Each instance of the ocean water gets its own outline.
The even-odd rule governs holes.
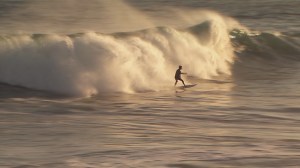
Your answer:
[[[7,168],[145,168],[258,168],[262,167],[275,168],[300,168],[300,25],[300,0],[250,0],[246,1],[230,0],[123,0],[91,0],[87,1],[73,0],[1,0],[0,6],[0,168]],[[179,65],[183,65],[183,71],[187,73],[183,78],[187,84],[198,84],[194,87],[183,89],[180,82],[174,87],[174,74]]]

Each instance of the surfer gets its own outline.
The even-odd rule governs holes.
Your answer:
[[[182,81],[183,85],[186,86],[184,82],[181,78],[181,74],[185,74],[187,73],[183,73],[181,72],[182,66],[180,65],[175,74],[175,87],[176,85],[178,81],[178,80]]]

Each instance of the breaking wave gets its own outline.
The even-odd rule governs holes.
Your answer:
[[[54,92],[71,95],[88,96],[105,92],[133,92],[154,91],[168,89],[173,85],[174,79],[174,73],[179,64],[183,66],[183,70],[192,76],[200,78],[211,78],[221,73],[230,74],[230,65],[234,59],[234,51],[231,45],[228,33],[231,28],[227,25],[225,20],[219,17],[213,20],[209,20],[193,27],[184,30],[180,30],[169,27],[160,27],[132,32],[123,33],[105,34],[93,32],[66,35],[52,34],[1,35],[0,40],[0,82],[29,88]]]
[[[174,73],[179,64],[183,66],[183,71],[194,77],[208,79],[223,74],[231,75],[232,71],[232,65],[238,57],[257,57],[270,60],[285,59],[299,60],[299,39],[284,35],[269,33],[251,33],[229,23],[227,19],[219,15],[214,15],[205,21],[195,26],[184,29],[177,29],[170,27],[159,27],[132,32],[122,32],[110,34],[91,32],[66,35],[58,34],[36,34],[0,35],[0,83],[25,87],[32,89],[48,91],[63,94],[81,96],[89,96],[106,92],[124,92],[129,93],[170,89],[174,81]]]
[[[245,56],[259,57],[262,59],[268,59],[271,61],[277,60],[280,61],[284,59],[287,60],[300,60],[300,41],[299,37],[295,36],[287,35],[279,33],[257,32],[247,32],[240,30],[236,29],[230,32],[233,44],[238,55]]]

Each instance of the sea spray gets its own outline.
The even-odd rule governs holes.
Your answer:
[[[182,65],[185,72],[192,76],[199,78],[210,78],[221,73],[230,74],[230,64],[233,60],[234,56],[230,42],[225,20],[220,20],[221,17],[214,20],[213,19],[188,29],[180,30],[169,27],[161,27],[126,33],[104,34],[92,32],[79,34],[67,35],[50,34],[28,35],[20,35],[2,36],[0,43],[0,82],[15,85],[41,90],[56,92],[64,94],[82,96],[89,96],[93,94],[100,94],[104,92],[125,92],[129,93],[149,91],[157,91],[172,88],[174,80],[174,73],[178,65]]]
[[[0,14],[3,12],[6,15],[0,15],[0,23],[1,24],[0,33],[18,33],[20,32],[29,34],[32,33],[41,33],[45,34],[50,33],[62,33],[66,34],[71,33],[75,33],[93,30],[108,33],[123,31],[133,31],[145,28],[155,27],[155,26],[146,14],[138,9],[133,7],[127,2],[123,0],[89,0],[87,4],[81,0],[45,0],[41,1],[31,0],[26,1],[10,2],[4,2],[3,9],[0,5],[1,10]],[[104,22],[100,21],[107,20]]]

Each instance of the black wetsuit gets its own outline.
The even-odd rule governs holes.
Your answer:
[[[181,77],[181,69],[178,69],[175,74],[175,80],[182,80]]]
[[[181,72],[181,68],[177,69],[177,70],[175,74],[175,87],[176,85],[178,80],[182,81],[182,82],[185,87],[185,83],[184,82],[181,78],[181,74],[184,74]]]

